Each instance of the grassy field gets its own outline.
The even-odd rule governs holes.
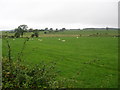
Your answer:
[[[74,84],[76,88],[116,88],[118,84],[118,38],[109,36],[105,37],[104,35],[107,33],[110,35],[116,35],[117,31],[116,30],[106,31],[101,30],[97,31],[91,31],[87,30],[89,31],[68,31],[55,33],[55,34],[66,35],[78,35],[82,33],[83,37],[79,37],[77,38],[76,36],[72,37],[68,36],[63,37],[63,36],[52,37],[48,37],[30,38],[26,45],[25,50],[24,48],[23,56],[24,64],[28,65],[32,65],[37,64],[41,61],[47,62],[51,62],[52,61],[56,63],[56,68],[59,72],[60,77],[59,78],[63,77],[68,78],[75,77],[78,82]],[[11,46],[12,52],[12,57],[14,60],[18,57],[17,56],[23,45],[24,39],[26,38],[15,38],[17,39],[10,38],[9,41]],[[3,39],[2,44],[2,53],[3,57],[7,57],[7,47],[5,39]],[[89,35],[97,33],[98,32],[102,34],[101,38],[100,36],[96,37],[87,37],[87,35]],[[30,33],[26,33],[25,35],[30,37]],[[44,35],[41,31],[41,36]]]

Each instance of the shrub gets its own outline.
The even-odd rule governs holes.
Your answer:
[[[17,38],[21,37],[20,36],[20,33],[18,32],[16,32],[14,36]]]
[[[32,67],[24,65],[20,62],[18,63],[17,61],[11,62],[6,58],[3,58],[2,67],[3,71],[2,73],[3,77],[2,81],[3,79],[2,83],[3,81],[3,88],[46,88],[44,87],[49,88],[52,84],[52,83],[56,81],[56,78],[57,74],[53,71],[55,71],[54,69],[54,65],[56,64],[52,63],[51,64],[51,65],[46,64],[43,62]]]

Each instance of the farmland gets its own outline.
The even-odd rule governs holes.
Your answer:
[[[51,62],[55,62],[56,64],[56,68],[59,72],[59,77],[57,78],[67,78],[76,77],[74,78],[78,81],[73,85],[77,88],[116,88],[118,84],[118,37],[113,36],[118,34],[117,30],[107,30],[109,31],[103,30],[96,30],[76,31],[72,30],[70,31],[58,32],[46,34],[43,33],[45,32],[40,32],[40,37],[36,38],[30,38],[27,42],[24,50],[23,53],[22,59],[24,60],[24,64],[27,65],[33,65],[37,64],[42,61],[47,62],[45,63]],[[18,54],[22,47],[24,42],[25,38],[8,38],[9,42],[11,46],[12,54],[12,59],[16,61]],[[3,57],[7,57],[7,51],[8,51],[6,42],[4,38],[2,40],[2,55]],[[30,37],[31,33],[26,32],[23,37]],[[14,35],[14,33],[8,33],[3,32],[3,34],[12,35]],[[97,35],[96,37],[96,33],[100,33]]]

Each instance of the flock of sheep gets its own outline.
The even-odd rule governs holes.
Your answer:
[[[65,42],[66,40],[59,38],[57,39],[60,41]],[[38,39],[38,41],[43,41],[43,39]],[[35,40],[32,38],[30,39],[28,40]],[[75,37],[78,39],[80,37]],[[15,40],[14,38],[13,40]]]

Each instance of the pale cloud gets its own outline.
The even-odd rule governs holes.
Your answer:
[[[30,27],[35,28],[43,28],[47,27],[60,28],[64,27],[67,28],[75,28],[94,27],[107,27],[105,26],[113,27],[117,27],[118,23],[118,1],[120,0],[0,0],[0,13],[1,11],[0,18],[0,30],[7,29],[13,29],[17,27],[18,25],[22,24],[26,24]]]

